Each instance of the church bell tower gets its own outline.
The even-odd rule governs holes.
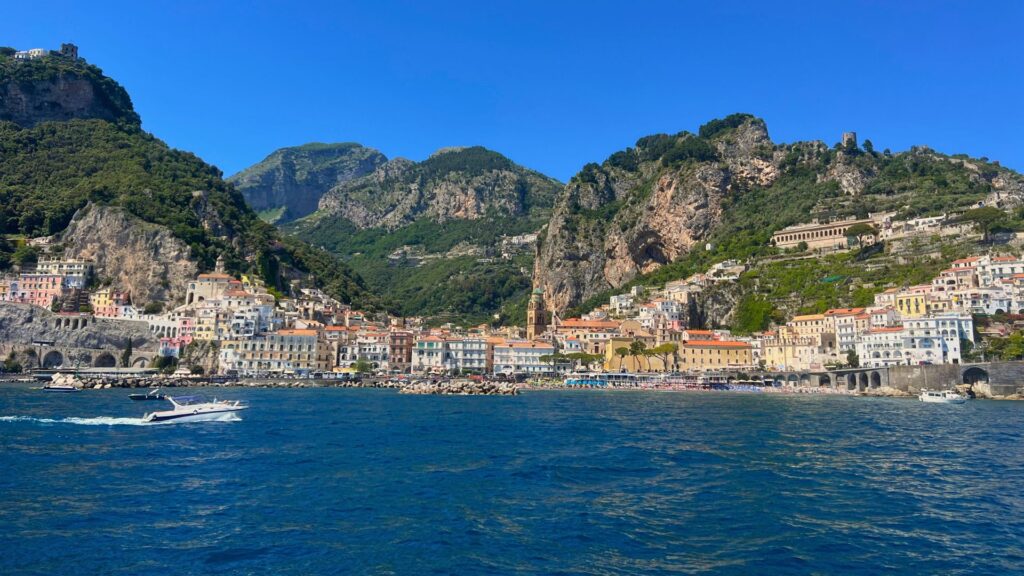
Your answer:
[[[534,340],[545,332],[548,324],[547,313],[544,302],[543,291],[540,287],[533,290],[527,309],[527,322],[526,331],[527,339]]]

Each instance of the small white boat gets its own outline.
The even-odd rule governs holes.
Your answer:
[[[948,390],[943,391],[933,390],[922,390],[918,397],[922,402],[931,403],[961,404],[966,401],[966,397],[961,395],[954,391]]]
[[[187,396],[177,397],[165,396],[166,400],[171,402],[173,406],[172,410],[157,411],[146,414],[143,418],[143,422],[150,423],[183,422],[216,421],[228,421],[234,419],[235,413],[248,408],[238,401],[208,400],[200,396]]]

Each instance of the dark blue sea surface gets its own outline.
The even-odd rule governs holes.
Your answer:
[[[714,393],[532,392],[516,397],[401,396],[392,391],[328,389],[224,389],[216,395],[251,402],[241,421],[142,426],[135,419],[158,403],[131,403],[123,389],[57,395],[6,384],[0,387],[0,574],[276,574],[881,574],[1011,574],[1024,570],[1024,403],[977,401],[954,407],[903,400]]]

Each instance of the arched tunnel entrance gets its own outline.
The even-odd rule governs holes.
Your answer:
[[[962,379],[962,383],[966,384],[985,383],[989,382],[989,375],[987,371],[979,367],[974,366],[967,369],[963,372]]]
[[[112,354],[107,352],[101,354],[95,359],[94,366],[101,368],[111,368],[116,366],[116,360]]]
[[[42,368],[56,368],[62,366],[64,361],[64,357],[59,351],[51,350],[44,355],[42,363]]]
[[[881,388],[881,377],[879,372],[872,372],[870,378],[870,384],[872,388]]]

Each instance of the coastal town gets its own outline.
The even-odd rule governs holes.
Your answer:
[[[475,374],[525,378],[560,377],[573,372],[675,372],[708,373],[767,371],[817,371],[847,367],[884,367],[906,365],[961,364],[976,338],[975,315],[991,316],[1024,310],[1024,259],[1014,256],[979,255],[954,261],[928,284],[887,288],[875,294],[873,305],[797,315],[767,331],[741,335],[722,329],[695,328],[687,324],[687,309],[693,299],[713,283],[736,281],[746,265],[732,261],[720,262],[706,272],[653,289],[638,287],[579,317],[562,318],[546,309],[542,290],[535,290],[529,301],[526,327],[431,325],[428,318],[404,318],[354,309],[313,288],[296,288],[297,298],[276,297],[256,278],[226,274],[222,258],[212,272],[200,274],[188,283],[184,303],[166,310],[151,304],[139,309],[128,292],[111,285],[97,286],[92,263],[43,255],[31,269],[0,279],[0,302],[54,311],[58,327],[73,330],[99,320],[143,325],[158,343],[160,366],[242,377],[292,376],[303,377],[351,373],[455,375]],[[177,366],[191,345],[212,349],[205,366]],[[59,368],[68,361],[56,357],[39,359],[39,368]]]

